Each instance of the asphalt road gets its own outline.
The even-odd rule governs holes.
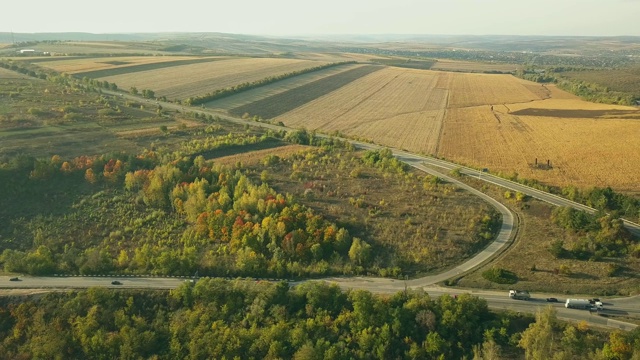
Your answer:
[[[379,293],[393,294],[406,288],[417,289],[422,289],[434,297],[445,295],[454,296],[464,293],[468,293],[485,299],[490,308],[497,310],[508,310],[531,313],[548,306],[552,306],[557,310],[559,318],[569,321],[585,321],[592,326],[614,328],[624,330],[632,330],[638,325],[611,319],[602,315],[633,317],[640,319],[640,296],[633,297],[610,299],[602,299],[606,308],[599,315],[586,310],[568,309],[564,307],[565,297],[548,294],[533,294],[533,298],[527,301],[510,299],[506,291],[493,291],[447,288],[436,286],[410,286],[408,281],[359,277],[350,278],[329,278],[309,281],[325,281],[338,284],[342,289],[361,289]],[[10,276],[0,276],[0,294],[5,289],[48,289],[52,290],[79,289],[93,287],[102,287],[116,289],[162,289],[167,290],[176,288],[190,279],[182,278],[136,277],[132,276],[92,277],[76,276],[62,277],[20,277],[20,281],[10,281]],[[548,303],[545,299],[552,296],[557,297],[560,302],[556,303]],[[122,285],[112,285],[111,281],[119,281]],[[294,282],[292,287],[303,282]]]
[[[498,309],[509,309],[525,312],[535,312],[538,308],[550,305],[543,298],[526,301],[511,300],[505,291],[500,293],[478,290],[444,289],[432,285],[445,280],[457,276],[487,261],[497,252],[509,244],[515,226],[513,215],[506,207],[488,196],[445,174],[434,170],[434,166],[448,171],[458,168],[463,174],[516,191],[558,206],[570,206],[593,214],[594,209],[566,199],[476,170],[438,159],[418,155],[395,149],[391,149],[397,158],[416,168],[444,179],[487,201],[502,214],[503,224],[495,241],[472,258],[453,268],[442,273],[406,281],[383,278],[351,277],[321,279],[336,284],[345,289],[363,289],[376,293],[393,293],[409,288],[421,288],[434,296],[445,294],[468,292],[486,299],[490,307]],[[184,283],[185,279],[179,278],[117,277],[26,277],[19,281],[9,281],[9,277],[0,277],[0,288],[85,288],[97,286],[115,288],[158,289],[172,289]],[[567,309],[560,304],[550,304],[557,308],[559,317],[576,321],[584,320],[593,325],[613,327],[628,330],[636,327],[636,325],[613,320],[581,310]],[[193,107],[185,107],[177,104],[144,100],[137,96],[102,90],[106,93],[140,101],[160,105],[166,109],[195,111],[219,116],[228,121],[240,124],[248,124],[276,130],[293,130],[275,125],[228,117],[228,115]],[[613,314],[640,318],[640,298],[632,297],[606,301],[605,309]],[[384,147],[376,145],[343,139],[351,142],[357,147],[365,149],[378,149]],[[640,237],[640,225],[625,221],[625,226]],[[111,285],[112,280],[119,280],[123,285]],[[561,300],[561,296],[547,295],[555,297]]]

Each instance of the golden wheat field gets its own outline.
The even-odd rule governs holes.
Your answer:
[[[512,173],[517,172],[521,178],[537,179],[547,184],[560,186],[573,185],[581,187],[610,186],[618,190],[633,192],[640,191],[640,112],[637,108],[585,102],[551,85],[540,85],[508,75],[454,73],[406,69],[388,68],[361,78],[340,89],[275,118],[290,126],[321,130],[325,132],[339,131],[347,135],[369,139],[384,145],[443,157],[469,166],[486,167],[495,172]],[[547,159],[551,166],[546,168]]]
[[[177,56],[138,56],[136,57],[114,57],[80,58],[65,60],[59,60],[43,62],[38,63],[39,66],[49,68],[59,72],[73,74],[91,71],[109,69],[127,66],[173,61],[186,60],[193,59],[193,57]]]
[[[529,178],[560,186],[572,184],[580,187],[601,186],[611,186],[624,191],[639,191],[640,141],[640,121],[624,119],[624,115],[640,114],[635,108],[590,103],[572,99],[551,99],[527,104],[513,104],[506,106],[494,106],[493,113],[485,106],[449,110],[444,124],[439,154],[449,159],[471,165],[487,167],[494,171],[508,173],[514,171],[522,178]],[[536,160],[543,166],[535,167]],[[544,167],[549,160],[551,168]]]
[[[323,65],[328,62],[288,59],[262,58],[239,58],[233,59],[178,66],[99,78],[117,84],[119,88],[127,89],[133,87],[140,89],[152,89],[158,97],[165,96],[170,99],[183,99],[193,96],[202,95],[216,90],[234,86],[246,82],[257,81],[269,77]]]
[[[348,135],[371,139],[392,146],[430,153],[435,150],[447,100],[447,89],[436,88],[438,81],[438,73],[410,69],[386,68],[358,79],[340,89],[274,119],[291,126],[318,129],[327,132],[339,131]]]

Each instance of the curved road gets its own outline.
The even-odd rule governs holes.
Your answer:
[[[516,311],[531,312],[549,303],[539,300],[523,301],[511,300],[505,292],[500,293],[478,290],[444,289],[432,285],[459,275],[474,268],[488,260],[510,242],[515,227],[513,214],[503,205],[487,195],[463,183],[432,168],[437,167],[447,170],[460,169],[461,173],[528,195],[558,206],[569,206],[592,213],[596,210],[563,198],[476,170],[441,160],[392,149],[394,156],[413,167],[444,179],[487,201],[501,213],[503,222],[498,235],[491,244],[466,262],[442,273],[405,281],[383,278],[352,277],[348,278],[329,278],[321,280],[338,284],[341,288],[362,289],[378,293],[394,293],[409,288],[421,288],[433,295],[468,292],[486,299],[490,307],[497,308],[512,309]],[[18,281],[9,281],[9,277],[0,277],[0,288],[84,288],[97,286],[119,288],[139,288],[172,289],[182,284],[186,280],[175,278],[123,277],[28,277]],[[634,329],[636,325],[604,318],[585,311],[567,309],[555,303],[560,318],[577,321],[584,320],[593,325],[612,327],[627,330]],[[606,308],[614,307],[615,314],[640,317],[640,298],[632,297],[606,302]],[[276,130],[294,130],[289,128],[263,123],[228,117],[228,115],[202,109],[189,108],[189,110],[219,116],[225,120],[236,123],[253,125]],[[362,149],[379,149],[385,147],[372,144],[343,139]],[[626,221],[624,225],[635,234],[640,236],[640,225]],[[136,96],[103,90],[103,92],[140,101],[148,101]],[[167,109],[182,111],[185,107],[171,103],[157,102]],[[111,281],[118,279],[123,285],[111,285]]]

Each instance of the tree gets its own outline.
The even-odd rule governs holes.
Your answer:
[[[88,168],[85,172],[85,178],[89,183],[93,184],[97,182],[97,178],[94,172],[91,168]]]
[[[130,93],[134,95],[137,95],[139,93],[137,88],[135,87],[131,87],[130,89]]]
[[[555,329],[557,325],[557,315],[556,311],[553,307],[549,306],[543,310],[539,310],[536,314],[536,321],[530,325],[522,334],[518,346],[525,350],[525,358],[528,360],[543,360],[550,359],[554,353],[554,341]]]
[[[350,248],[348,254],[350,259],[355,263],[362,266],[366,265],[369,261],[371,254],[371,246],[367,243],[358,238],[354,237]]]

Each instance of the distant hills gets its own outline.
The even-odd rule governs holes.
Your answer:
[[[581,54],[593,55],[605,51],[619,51],[627,54],[640,56],[640,36],[600,37],[552,36],[479,35],[439,35],[405,34],[335,35],[298,36],[283,37],[220,33],[115,33],[99,34],[80,32],[50,33],[20,33],[0,32],[0,44],[14,44],[18,47],[36,42],[53,41],[88,42],[152,42],[160,48],[174,47],[210,49],[220,52],[259,54],[279,52],[328,51],[342,51],[346,48],[357,46],[365,48],[394,49],[401,48],[415,50],[431,48],[481,50],[493,51],[547,53],[576,55]]]

